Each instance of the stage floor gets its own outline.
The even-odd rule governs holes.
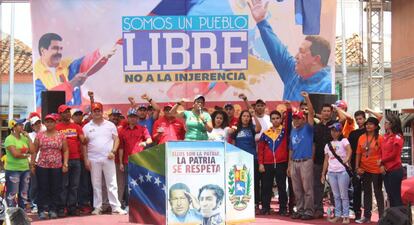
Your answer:
[[[33,215],[31,218],[34,218],[32,224],[37,225],[85,225],[89,224],[98,225],[117,225],[136,224],[134,223],[128,223],[128,216],[112,215],[87,216],[75,217],[68,217],[60,219],[40,221],[36,221],[37,217]],[[257,225],[290,225],[299,224],[312,225],[316,224],[320,225],[324,225],[333,224],[326,221],[326,217],[323,219],[318,219],[307,221],[297,220],[293,220],[287,217],[283,217],[278,215],[269,215],[265,216],[257,216],[255,222],[248,224]],[[376,224],[377,219],[375,217],[374,220],[376,220],[369,224]],[[351,224],[355,224],[352,220]]]

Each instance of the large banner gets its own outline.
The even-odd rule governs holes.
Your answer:
[[[47,90],[66,90],[66,102],[71,105],[89,105],[87,91],[94,91],[96,100],[108,105],[126,104],[128,96],[139,96],[146,93],[158,102],[171,102],[182,98],[193,99],[194,95],[203,94],[209,102],[231,102],[238,101],[238,95],[243,92],[250,99],[262,99],[266,101],[277,101],[284,100],[301,101],[300,91],[323,93],[332,93],[334,60],[335,23],[336,1],[328,0],[279,0],[275,1],[243,0],[150,0],[143,1],[131,0],[115,1],[111,0],[37,0],[31,2],[33,38],[34,72],[37,106],[41,104],[41,92]]]
[[[225,161],[225,150],[223,142],[168,142],[166,146],[167,164],[167,197],[168,201],[167,206],[167,224],[197,224],[217,225],[225,223],[225,210],[226,206],[224,178],[225,170],[224,159]]]

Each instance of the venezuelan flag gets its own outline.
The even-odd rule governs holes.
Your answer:
[[[165,213],[166,209],[166,200],[165,163],[165,145],[159,145],[139,153],[134,154],[129,157],[128,170],[128,182],[130,194],[129,199],[129,222],[146,224],[163,225],[166,223],[166,217]]]

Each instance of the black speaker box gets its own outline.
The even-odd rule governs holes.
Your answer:
[[[64,91],[43,91],[41,94],[41,99],[42,99],[41,103],[41,107],[42,119],[47,115],[51,113],[57,113],[57,110],[60,105],[65,104],[66,104],[65,99],[66,99]]]
[[[400,206],[398,207],[394,207],[388,208],[385,212],[383,217],[378,221],[378,225],[411,225],[412,220],[411,207],[409,206]]]

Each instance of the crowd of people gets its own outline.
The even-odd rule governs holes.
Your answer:
[[[189,141],[208,140],[229,142],[254,156],[254,179],[256,214],[272,214],[271,202],[276,184],[278,200],[278,214],[296,219],[308,220],[325,217],[323,201],[326,186],[330,187],[334,212],[326,217],[332,222],[350,223],[350,208],[353,212],[356,223],[367,223],[371,221],[372,211],[372,192],[374,191],[380,217],[384,216],[384,199],[382,188],[383,183],[391,206],[401,206],[401,182],[403,178],[401,159],[403,140],[400,118],[393,114],[382,115],[369,109],[355,112],[353,118],[347,111],[347,103],[341,100],[333,104],[325,104],[316,112],[307,92],[302,92],[303,101],[295,111],[289,102],[279,105],[277,110],[267,110],[265,101],[258,99],[252,106],[244,94],[239,95],[245,106],[237,118],[234,105],[229,103],[210,112],[205,108],[206,100],[202,95],[194,96],[191,108],[183,109],[188,100],[165,104],[162,108],[146,94],[140,97],[149,104],[137,104],[133,98],[129,97],[130,107],[125,117],[119,109],[112,108],[107,119],[101,103],[93,101],[92,93],[89,113],[63,105],[59,106],[57,114],[45,115],[43,123],[39,114],[32,112],[27,120],[9,120],[10,135],[5,140],[6,199],[8,207],[15,206],[36,211],[40,219],[91,214],[97,215],[108,212],[115,214],[128,214],[128,156],[156,145],[171,141],[184,140]],[[385,134],[381,136],[379,123],[384,118]],[[367,113],[372,116],[366,118]]]

